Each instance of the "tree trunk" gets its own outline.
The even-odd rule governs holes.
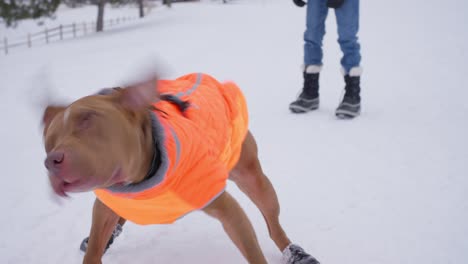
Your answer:
[[[99,0],[98,3],[98,14],[96,26],[96,31],[99,32],[103,31],[104,27],[104,8],[107,0]]]
[[[138,0],[139,10],[139,14],[140,18],[143,18],[144,16],[144,0]]]

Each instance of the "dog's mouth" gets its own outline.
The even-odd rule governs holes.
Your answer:
[[[58,179],[52,180],[51,178],[51,184],[53,189],[56,194],[62,197],[68,197],[67,193],[76,192],[80,192],[82,188],[82,181],[78,180],[74,181],[69,181]]]
[[[64,197],[68,197],[68,195],[66,193],[66,189],[71,183],[58,179],[53,179],[57,177],[53,176],[49,176],[52,188],[55,193],[59,196]]]
[[[120,166],[118,166],[113,171],[110,178],[105,182],[99,181],[97,177],[92,177],[82,178],[78,177],[73,179],[62,177],[57,177],[57,175],[49,175],[50,180],[53,191],[60,197],[68,197],[68,193],[72,193],[85,192],[90,191],[97,188],[105,188],[109,186],[119,182],[122,176],[122,170]]]
[[[66,192],[74,192],[76,188],[80,186],[81,185],[81,181],[79,180],[71,182],[66,182],[66,180],[63,184],[63,190]]]
[[[89,191],[95,186],[96,182],[92,177],[82,177],[78,175],[66,173],[63,170],[61,174],[56,174],[49,172],[49,178],[53,191],[59,196],[64,197],[68,197],[67,193],[82,192]]]

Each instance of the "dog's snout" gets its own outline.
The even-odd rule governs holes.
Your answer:
[[[59,170],[62,165],[64,162],[65,156],[64,152],[59,151],[55,151],[48,154],[47,157],[45,161],[45,166],[48,170],[55,171]]]

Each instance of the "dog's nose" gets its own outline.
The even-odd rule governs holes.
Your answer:
[[[63,151],[53,151],[48,154],[46,159],[45,162],[45,167],[50,171],[56,172],[57,171],[60,169],[64,161],[65,156]]]

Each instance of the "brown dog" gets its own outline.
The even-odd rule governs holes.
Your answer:
[[[283,253],[285,263],[318,263],[316,260],[290,241],[279,222],[280,208],[274,188],[263,172],[257,154],[257,146],[251,132],[237,128],[238,124],[247,124],[235,117],[246,115],[241,93],[235,85],[221,84],[208,75],[186,75],[174,81],[157,81],[151,81],[82,98],[67,106],[48,106],[43,114],[44,139],[47,156],[45,163],[53,190],[62,197],[71,192],[95,191],[98,197],[95,201],[88,246],[83,263],[99,263],[116,224],[126,219],[143,224],[172,222],[182,215],[194,210],[201,210],[220,221],[228,235],[249,263],[267,263],[258,243],[253,227],[243,210],[232,196],[224,190],[227,177],[231,180],[254,202],[265,218],[271,238]],[[155,203],[155,209],[138,209],[139,203],[148,199]],[[236,150],[235,131],[242,132],[236,136],[240,139]],[[176,152],[172,158],[169,148]],[[221,146],[219,151],[211,145]]]

